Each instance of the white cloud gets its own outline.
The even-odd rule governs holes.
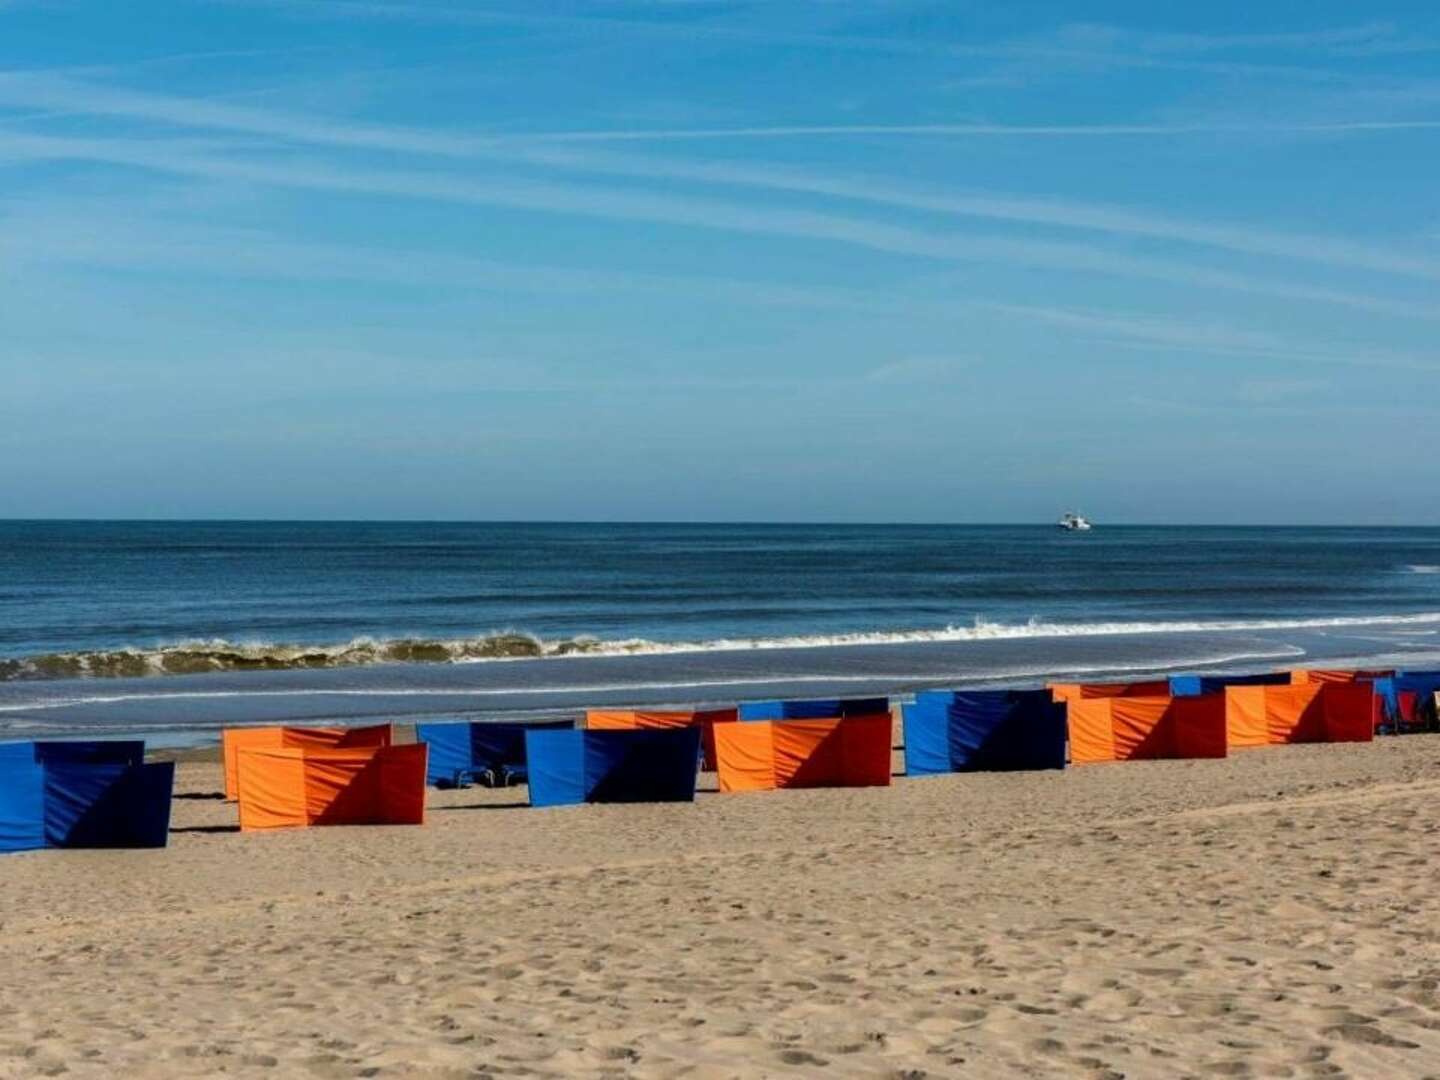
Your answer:
[[[1195,287],[1262,294],[1296,301],[1333,303],[1389,314],[1436,318],[1434,307],[1405,304],[1363,294],[1213,270],[1173,260],[1117,252],[1088,245],[909,228],[831,213],[771,208],[707,198],[528,179],[492,178],[472,179],[445,173],[367,169],[309,161],[241,161],[144,140],[103,140],[0,134],[0,160],[89,160],[189,176],[298,189],[504,207],[514,209],[834,243],[899,256],[951,262],[985,262],[1152,279]]]
[[[220,3],[270,9],[287,16],[349,20],[360,18],[462,27],[507,24],[542,31],[572,31],[590,41],[599,33],[638,39],[728,41],[747,46],[775,45],[825,51],[1017,62],[1056,73],[1068,67],[1091,71],[1112,68],[1166,69],[1223,75],[1327,81],[1338,78],[1335,72],[1312,65],[1263,63],[1209,58],[1214,55],[1260,49],[1297,52],[1307,59],[1315,55],[1355,55],[1357,51],[1422,51],[1440,47],[1427,39],[1401,39],[1389,24],[1372,22],[1355,26],[1266,33],[1215,35],[1146,32],[1093,24],[1069,24],[1054,30],[1010,40],[949,40],[935,37],[826,32],[811,13],[805,22],[767,25],[709,17],[680,20],[621,17],[611,12],[583,14],[551,13],[520,5],[511,8],[424,4],[397,0],[211,0]],[[704,12],[709,0],[672,0],[663,7],[687,6]],[[815,14],[840,6],[834,1],[810,5]]]
[[[637,177],[656,176],[699,182],[792,191],[948,215],[1133,236],[1387,273],[1440,280],[1440,259],[1321,235],[1284,233],[1247,224],[1199,222],[1117,206],[1064,200],[979,193],[944,193],[901,186],[889,181],[721,162],[694,164],[663,159],[587,155],[569,156],[533,152],[525,159],[579,170]]]
[[[1288,402],[1298,398],[1312,396],[1327,389],[1331,385],[1329,380],[1297,378],[1248,378],[1241,381],[1236,389],[1236,395],[1241,401],[1252,404],[1266,404],[1276,402]]]
[[[1141,52],[1170,53],[1205,53],[1253,50],[1315,52],[1337,47],[1350,48],[1395,40],[1397,30],[1392,22],[1374,21],[1353,26],[1270,32],[1228,33],[1189,33],[1144,31],[1111,25],[1079,23],[1067,25],[1055,33],[1056,40],[1072,46],[1089,45],[1101,48],[1126,48]]]
[[[897,305],[859,290],[804,286],[695,274],[650,274],[504,262],[431,251],[306,241],[264,230],[213,225],[157,212],[157,204],[59,198],[51,200],[9,200],[0,219],[0,268],[24,271],[47,265],[158,272],[198,272],[228,277],[294,281],[353,281],[494,292],[569,293],[637,292],[671,295],[688,292],[708,299],[766,307],[792,307],[893,313]]]
[[[980,301],[975,306],[1065,328],[1092,340],[1132,348],[1146,348],[1265,361],[1431,373],[1440,372],[1440,356],[1394,350],[1365,344],[1345,345],[1312,342],[1263,331],[1234,326],[1225,321],[1199,322],[1148,313],[1116,312]]]
[[[651,157],[635,158],[547,150],[532,144],[571,136],[476,137],[277,112],[204,99],[183,98],[102,87],[53,76],[0,73],[0,102],[273,137],[289,142],[427,156],[492,159],[638,178],[657,178],[792,191],[942,214],[1135,236],[1440,280],[1440,260],[1324,236],[1282,233],[1248,224],[1196,222],[1108,205],[1008,195],[935,193],[899,186],[895,182],[726,163],[695,164]],[[611,131],[600,138],[624,137]],[[1426,123],[1440,129],[1440,120]]]
[[[555,131],[528,136],[537,141],[590,142],[634,142],[863,136],[912,136],[1033,138],[1162,137],[1205,135],[1261,136],[1272,134],[1331,135],[1350,133],[1440,129],[1440,119],[1361,119],[1344,121],[1209,121],[1161,123],[1042,124],[962,123],[756,126],[749,127]]]
[[[968,358],[949,356],[919,355],[889,361],[869,370],[863,377],[866,382],[893,384],[920,384],[949,382],[972,365]]]

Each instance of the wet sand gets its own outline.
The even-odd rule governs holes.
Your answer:
[[[1097,765],[1056,773],[899,779],[892,788],[701,796],[693,805],[526,809],[523,790],[432,792],[430,822],[422,828],[339,828],[240,836],[213,755],[182,755],[170,849],[150,852],[40,852],[0,857],[0,1075],[143,1076],[951,1076],[1418,1076],[1440,1071],[1440,812],[1440,736],[1415,736],[1362,745],[1286,747],[1238,753],[1228,760]]]

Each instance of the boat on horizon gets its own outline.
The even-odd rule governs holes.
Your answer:
[[[1073,511],[1066,511],[1061,516],[1057,524],[1060,529],[1067,531],[1089,531],[1093,528],[1091,522],[1081,514]]]

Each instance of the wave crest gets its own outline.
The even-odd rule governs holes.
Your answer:
[[[266,671],[335,668],[388,663],[453,663],[542,659],[571,656],[614,656],[1006,640],[1013,639],[1356,628],[1391,625],[1411,627],[1440,624],[1440,613],[1239,620],[1189,620],[1162,622],[1001,623],[978,620],[972,625],[910,630],[662,642],[639,638],[607,640],[586,636],[547,640],[517,630],[459,639],[400,638],[386,639],[359,638],[336,645],[238,643],[222,640],[193,641],[165,646],[51,653],[16,659],[0,659],[0,680],[141,677],[239,671]]]
[[[449,640],[416,638],[376,639],[360,638],[338,645],[300,645],[265,643],[237,643],[224,640],[195,641],[150,648],[128,648],[51,653],[18,659],[0,660],[0,681],[33,679],[139,677],[231,671],[267,671],[347,667],[386,663],[450,663],[471,660],[519,659],[581,654],[599,648],[600,643],[592,638],[575,638],[551,643],[521,632],[505,632],[471,639]]]

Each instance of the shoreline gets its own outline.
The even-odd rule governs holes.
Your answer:
[[[902,697],[920,689],[1040,686],[1049,681],[1095,681],[1189,672],[1239,672],[1305,666],[1405,667],[1416,669],[1440,666],[1440,639],[1399,629],[1392,634],[1342,632],[1229,635],[1151,635],[952,643],[943,642],[639,656],[555,658],[497,663],[389,664],[351,668],[114,678],[0,682],[0,740],[55,737],[144,736],[151,745],[183,748],[215,740],[226,725],[409,723],[437,719],[537,719],[571,716],[588,707],[705,707],[758,698],[885,695]]]

